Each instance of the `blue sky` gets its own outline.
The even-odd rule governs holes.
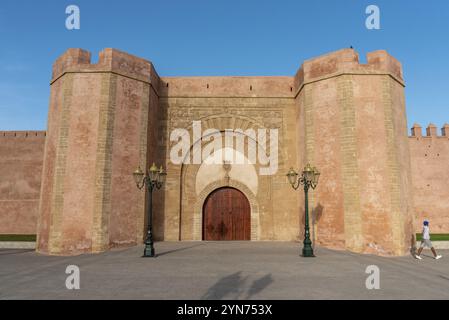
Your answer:
[[[449,120],[449,0],[414,1],[394,0],[383,1],[345,0],[284,1],[242,0],[163,0],[157,1],[129,0],[125,1],[111,0],[50,0],[44,1],[0,0],[0,130],[40,130],[46,128],[51,67],[54,60],[69,47],[79,47],[91,51],[95,63],[99,51],[107,47],[114,47],[152,61],[161,76],[228,75],[293,75],[304,60],[352,45],[359,53],[363,63],[367,52],[385,49],[403,63],[406,85],[406,99],[409,127],[416,121],[425,127],[430,121],[440,127]],[[379,6],[381,14],[381,30],[369,30],[365,28],[365,8],[371,4]],[[69,31],[65,27],[66,7],[71,4],[79,6],[81,13],[81,29]]]

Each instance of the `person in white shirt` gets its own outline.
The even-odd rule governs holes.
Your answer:
[[[430,240],[430,238],[429,221],[425,220],[423,223],[422,239],[420,247],[416,256],[414,257],[417,259],[422,260],[421,256],[422,250],[426,247],[430,248],[433,254],[435,259],[439,259],[443,256],[437,254]]]

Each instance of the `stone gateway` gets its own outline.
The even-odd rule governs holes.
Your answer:
[[[262,77],[160,77],[151,62],[114,49],[105,49],[100,54],[98,63],[92,65],[90,52],[79,49],[68,49],[53,65],[47,130],[43,132],[0,132],[0,234],[37,234],[37,252],[58,255],[101,252],[111,248],[141,244],[146,233],[145,193],[136,188],[132,175],[137,166],[147,168],[154,162],[166,167],[167,179],[163,187],[154,193],[154,234],[156,240],[174,241],[193,240],[270,240],[295,241],[303,238],[304,220],[304,194],[292,189],[285,176],[290,167],[297,169],[311,163],[321,171],[320,184],[310,195],[311,235],[316,244],[330,248],[382,255],[407,255],[423,217],[433,220],[432,231],[438,233],[449,232],[449,165],[449,125],[444,125],[441,136],[432,124],[424,136],[419,125],[414,125],[410,138],[407,131],[402,65],[384,50],[368,53],[366,64],[361,64],[354,49],[345,49],[305,61],[294,76]],[[215,143],[213,137],[230,131],[245,138],[231,137],[233,144]],[[172,161],[173,154],[187,155],[191,161]],[[216,153],[222,154],[223,161],[206,161]],[[194,133],[196,124],[201,126],[202,136]],[[180,147],[180,141],[189,141]]]

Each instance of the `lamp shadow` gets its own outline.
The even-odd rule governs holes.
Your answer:
[[[447,280],[449,280],[449,277],[443,275],[439,275],[440,278]]]
[[[156,257],[162,256],[176,252],[187,250],[196,247],[204,245],[202,244],[204,243],[200,243],[191,246],[175,249],[167,251],[160,253],[156,253]]]
[[[312,209],[312,232],[313,246],[315,246],[315,242],[317,239],[317,235],[315,232],[315,227],[318,223],[322,217],[324,212],[324,208],[322,204],[320,203],[318,203],[316,207]]]

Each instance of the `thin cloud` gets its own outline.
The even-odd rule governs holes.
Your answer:
[[[28,65],[19,63],[13,63],[11,64],[6,64],[0,65],[0,69],[5,72],[21,72],[30,71],[31,69],[32,68]]]

